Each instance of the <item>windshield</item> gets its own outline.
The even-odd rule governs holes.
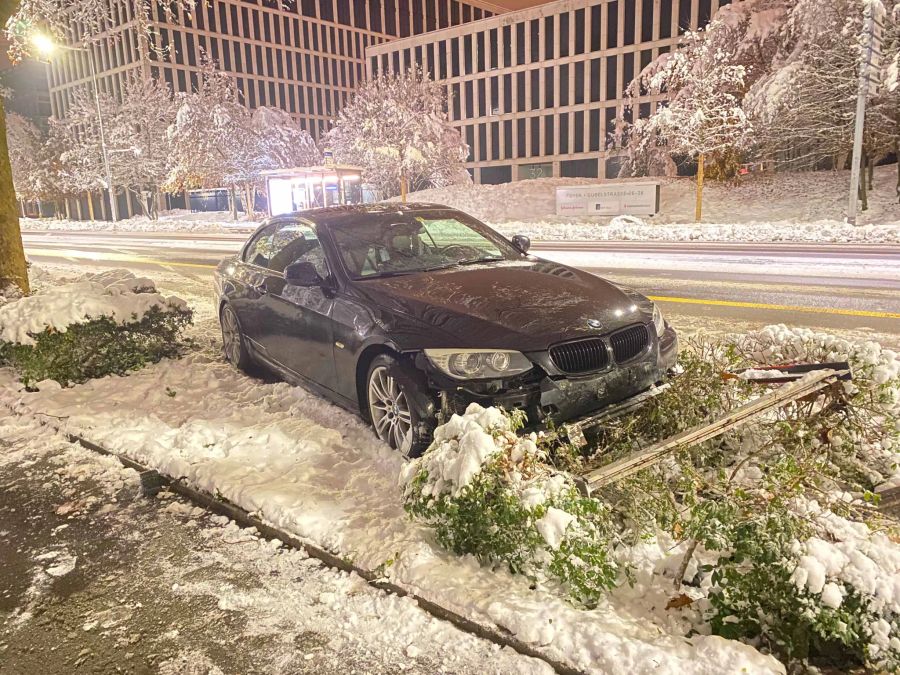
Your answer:
[[[407,274],[482,262],[517,258],[521,256],[511,245],[476,221],[465,219],[459,214],[438,215],[425,217],[402,213],[395,213],[363,218],[358,222],[343,225],[335,225],[330,228],[337,248],[352,279],[360,279]]]

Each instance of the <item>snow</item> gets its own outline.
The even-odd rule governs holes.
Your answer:
[[[518,181],[501,185],[455,185],[412,193],[408,200],[446,205],[466,211],[509,236],[520,233],[538,240],[605,240],[900,243],[900,209],[895,190],[897,165],[875,167],[875,189],[870,196],[870,209],[861,214],[859,227],[842,222],[850,173],[829,171],[746,176],[734,187],[708,181],[704,188],[704,223],[693,223],[694,183],[691,178],[660,178],[661,186],[661,213],[646,220],[627,216],[612,218],[586,217],[578,218],[555,216],[555,187],[562,186],[604,184],[603,179],[553,178]],[[158,222],[139,217],[113,222],[22,218],[20,223],[24,231],[62,230],[220,232],[248,231],[257,225],[255,221],[231,222],[226,212],[191,213],[186,211],[161,212]]]
[[[413,600],[375,590],[357,575],[330,569],[301,551],[282,547],[222,516],[212,516],[164,490],[152,501],[139,496],[139,476],[113,458],[91,452],[58,436],[33,419],[13,417],[0,407],[0,470],[4,483],[15,476],[2,525],[11,525],[22,511],[24,484],[41,485],[39,499],[69,496],[81,505],[67,517],[81,519],[67,541],[17,550],[16,559],[32,565],[25,568],[27,593],[17,600],[15,593],[5,598],[9,615],[0,649],[4,659],[3,642],[14,649],[35,625],[27,622],[50,620],[77,627],[78,634],[70,633],[68,641],[89,644],[96,639],[106,642],[109,650],[128,649],[133,643],[149,643],[160,656],[159,672],[177,675],[234,672],[234,654],[255,653],[253,672],[457,673],[461,675],[547,675],[553,671],[548,665],[463,632],[423,611]],[[87,575],[94,597],[52,591],[61,573],[73,569]],[[136,560],[109,561],[108,552],[118,539],[129,550],[140,547]],[[195,623],[213,621],[220,629],[210,643],[195,631]],[[82,538],[103,536],[100,552],[89,539],[85,561],[73,554]],[[8,539],[9,529],[0,531],[0,539]],[[86,498],[100,498],[88,507]]]
[[[387,578],[475,621],[499,627],[585,672],[685,673],[717,673],[722,671],[784,672],[778,661],[738,642],[700,636],[690,637],[668,627],[664,611],[648,612],[640,595],[614,599],[589,613],[573,607],[547,588],[530,589],[527,579],[479,566],[473,559],[459,559],[435,545],[431,530],[408,519],[396,481],[403,463],[399,456],[378,441],[364,423],[301,389],[281,383],[265,384],[245,377],[218,359],[195,353],[177,362],[164,361],[129,376],[125,388],[121,378],[103,378],[66,390],[52,389],[31,393],[20,390],[9,373],[0,372],[0,402],[67,418],[67,428],[143,463],[231,501],[282,528],[371,570],[384,565]],[[175,398],[165,394],[166,387],[177,392]]]
[[[36,343],[33,337],[48,329],[64,333],[70,325],[102,317],[109,317],[120,325],[138,321],[152,309],[187,309],[187,304],[179,298],[172,296],[164,296],[157,292],[153,281],[138,277],[126,270],[117,269],[106,272],[84,275],[82,280],[53,287],[45,292],[21,298],[0,307],[0,341],[28,345]]]
[[[596,610],[579,610],[539,583],[534,589],[525,578],[479,565],[472,557],[457,558],[435,544],[432,530],[407,518],[397,480],[404,464],[399,456],[377,440],[365,423],[301,389],[282,383],[263,383],[242,375],[210,353],[200,351],[178,361],[164,361],[124,378],[105,378],[67,389],[40,386],[37,392],[22,391],[10,372],[0,370],[0,404],[66,419],[67,429],[254,512],[266,521],[383,576],[474,621],[499,627],[571,666],[589,672],[677,673],[784,672],[780,663],[742,643],[692,633],[692,625],[681,612],[665,610],[668,592],[660,588],[659,575],[671,575],[685,551],[662,538],[642,542],[629,553],[640,560],[633,586],[618,587]],[[900,608],[900,553],[885,535],[810,508],[828,535],[802,545],[795,584],[821,594],[823,604],[841,600],[847,583],[868,590],[887,607]],[[498,411],[473,405],[437,431],[434,473],[442,482],[428,488],[437,491],[463,489],[498,448],[510,443],[517,451],[532,452],[533,440],[514,436]],[[751,335],[759,364],[793,361],[824,349],[837,360],[847,357],[885,375],[898,372],[897,354],[874,343],[851,343],[836,337],[774,325]],[[540,527],[547,544],[558,543],[569,525],[569,514],[549,510]],[[541,505],[561,481],[552,479],[523,495],[531,505]],[[225,607],[238,606],[241,600],[220,588],[216,594]],[[191,519],[194,510],[171,506],[166,514]],[[900,395],[883,403],[886,415],[898,409]],[[253,532],[234,530],[235,541],[253,538]],[[212,321],[211,308],[196,312]]]
[[[704,187],[704,223],[693,223],[695,184],[691,178],[655,178],[661,185],[661,209],[659,214],[645,221],[631,217],[610,218],[557,216],[555,212],[555,188],[564,186],[606,184],[603,179],[551,178],[520,181],[501,185],[457,185],[411,193],[409,201],[444,204],[467,212],[509,235],[519,233],[528,235],[537,240],[600,240],[846,242],[900,243],[900,209],[895,190],[897,165],[875,167],[875,188],[870,197],[870,209],[861,214],[860,222],[869,224],[854,226],[843,222],[849,173],[845,171],[783,173],[745,176],[735,187],[709,181]],[[648,178],[634,178],[616,182],[643,182]]]
[[[558,550],[561,544],[568,526],[575,520],[575,516],[555,507],[549,507],[545,515],[536,521],[535,525],[546,543],[554,550]]]
[[[23,231],[98,231],[151,232],[160,231],[171,232],[194,232],[205,233],[238,232],[248,233],[257,227],[258,221],[239,217],[239,221],[232,221],[228,212],[219,211],[205,212],[195,212],[181,209],[160,212],[158,220],[152,220],[144,216],[136,216],[115,222],[107,221],[74,220],[50,218],[20,218],[20,225]]]
[[[462,416],[453,414],[448,422],[435,429],[433,449],[422,461],[422,468],[428,471],[431,481],[423,487],[423,493],[436,496],[442,494],[446,488],[455,497],[477,476],[486,460],[501,449],[490,432],[508,432],[499,436],[498,440],[511,443],[530,443],[526,440],[521,442],[514,434],[509,434],[509,421],[495,408],[485,409],[476,403],[471,403]],[[419,463],[408,463],[401,473],[401,485],[411,480]]]

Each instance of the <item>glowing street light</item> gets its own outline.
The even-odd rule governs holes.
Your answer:
[[[36,50],[45,57],[50,57],[56,50],[57,45],[54,43],[53,39],[45,34],[37,32],[32,35],[31,41]]]
[[[98,81],[94,54],[92,49],[58,44],[49,35],[39,32],[34,32],[30,39],[32,44],[39,53],[49,59],[58,49],[87,53],[90,67],[90,72],[97,113],[102,157],[113,222],[118,222],[118,207],[114,188],[112,182],[108,156],[108,151],[105,138],[105,130],[100,101]]]

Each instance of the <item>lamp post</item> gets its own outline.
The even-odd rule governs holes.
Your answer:
[[[56,44],[49,36],[39,33],[35,33],[31,40],[36,49],[49,59],[53,52],[59,49],[69,51],[87,53],[94,96],[97,112],[103,167],[105,172],[106,184],[110,202],[112,221],[118,222],[118,206],[112,181],[105,134],[105,128],[102,113],[96,65],[93,50],[86,47],[80,47]]]

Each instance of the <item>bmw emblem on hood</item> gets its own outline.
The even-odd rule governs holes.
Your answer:
[[[602,328],[602,323],[600,320],[591,318],[593,319],[587,319],[587,325],[591,328],[595,329],[599,329]]]

